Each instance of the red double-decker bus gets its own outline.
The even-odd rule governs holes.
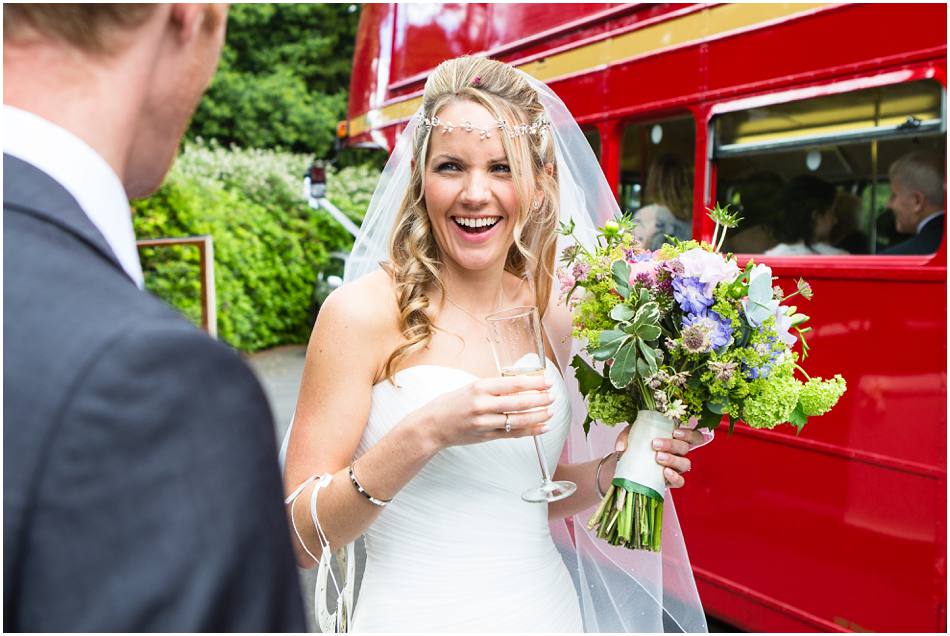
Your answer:
[[[353,68],[348,119],[340,128],[346,145],[391,149],[395,136],[419,105],[426,76],[442,60],[468,53],[504,60],[548,83],[563,99],[585,131],[623,210],[633,213],[647,203],[646,181],[660,158],[682,165],[691,177],[692,236],[710,240],[713,228],[704,211],[716,202],[739,204],[748,222],[761,223],[763,232],[736,236],[726,249],[770,265],[786,290],[801,276],[811,283],[816,297],[805,308],[815,326],[806,367],[816,375],[844,374],[849,390],[832,413],[813,420],[799,437],[784,430],[754,430],[742,425],[699,453],[677,504],[702,601],[710,614],[740,628],[757,631],[946,631],[946,399],[947,313],[945,228],[931,253],[894,256],[881,253],[908,238],[896,233],[888,168],[895,160],[919,149],[946,158],[946,4],[378,4],[363,7]],[[781,200],[783,184],[807,174],[835,186],[836,227],[849,235],[828,238],[843,246],[833,254],[771,255],[769,224],[793,222]]]

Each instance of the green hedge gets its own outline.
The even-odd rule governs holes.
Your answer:
[[[150,198],[133,202],[135,231],[138,238],[180,237],[207,234],[214,238],[218,337],[241,351],[253,351],[282,344],[305,342],[309,334],[309,319],[316,276],[327,263],[328,251],[349,251],[353,241],[349,234],[325,212],[310,209],[303,196],[303,177],[311,157],[279,151],[229,148],[199,142],[185,145],[163,186]],[[190,247],[159,247],[140,250],[147,288],[177,308],[196,323],[200,322],[198,250]],[[371,168],[353,167],[328,173],[328,196],[358,223],[377,177]]]

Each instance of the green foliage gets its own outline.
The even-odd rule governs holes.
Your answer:
[[[359,12],[350,4],[282,4],[235,4],[230,8],[227,37],[219,68],[205,97],[200,104],[188,133],[189,138],[213,138],[225,145],[235,144],[244,147],[279,147],[298,152],[311,152],[323,157],[331,150],[337,122],[345,117],[347,97]]]
[[[137,238],[179,237],[208,234],[214,238],[215,270],[219,337],[239,350],[251,351],[275,345],[305,341],[309,333],[308,321],[315,279],[327,262],[328,251],[348,251],[353,240],[328,214],[310,209],[303,197],[302,178],[310,157],[275,151],[228,149],[213,144],[186,144],[164,184],[152,197],[134,202],[134,222]],[[147,288],[197,322],[200,314],[198,254],[195,248],[158,248],[141,250]],[[338,177],[331,172],[331,190],[347,190],[334,182]],[[361,200],[358,192],[354,189],[350,199]]]

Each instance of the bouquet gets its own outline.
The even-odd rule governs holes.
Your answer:
[[[565,301],[573,312],[573,335],[583,341],[591,362],[578,354],[571,362],[588,405],[585,433],[594,420],[610,426],[623,422],[633,422],[626,453],[619,459],[614,480],[587,527],[612,544],[653,551],[660,551],[665,485],[661,466],[655,463],[651,442],[655,437],[670,437],[676,424],[713,429],[728,416],[730,433],[739,419],[754,428],[772,428],[787,422],[801,431],[808,418],[830,411],[847,387],[840,374],[829,380],[809,377],[800,366],[795,346],[800,340],[802,360],[807,356],[808,317],[787,302],[796,296],[811,299],[811,287],[802,279],[790,293],[774,285],[770,267],[750,261],[740,270],[733,255],[719,253],[727,230],[738,225],[738,214],[717,206],[708,213],[716,224],[712,243],[674,240],[655,251],[646,250],[632,237],[630,221],[621,218],[607,223],[597,233],[597,245],[592,252],[577,242],[564,250],[559,276]],[[560,233],[573,238],[573,224],[561,226]]]

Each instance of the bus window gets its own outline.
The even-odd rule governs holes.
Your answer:
[[[667,235],[686,240],[692,235],[692,217],[695,129],[692,117],[686,116],[647,122],[638,122],[625,127],[621,140],[621,152],[619,188],[619,200],[623,214],[632,216],[636,223],[634,234],[648,249],[657,249],[665,242]]]
[[[601,159],[601,141],[599,131],[595,128],[590,128],[588,129],[583,129],[583,133],[599,162]]]
[[[924,80],[760,107],[724,114],[713,120],[714,159],[717,163],[716,201],[740,208],[743,219],[737,231],[727,236],[724,250],[740,253],[762,253],[770,255],[923,254],[936,252],[943,235],[946,142],[945,91],[937,81]],[[926,192],[924,205],[905,205],[907,191]]]

